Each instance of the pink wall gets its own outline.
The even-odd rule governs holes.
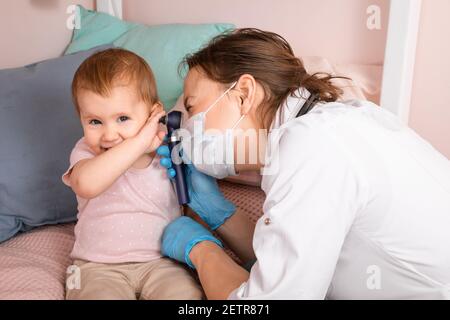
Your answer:
[[[94,0],[5,0],[0,2],[0,38],[2,43],[2,47],[0,57],[0,69],[5,68],[16,67],[61,55],[71,39],[72,31],[66,27],[66,21],[70,15],[66,13],[67,7],[72,4],[81,4],[87,8],[92,9],[94,5]]]
[[[440,151],[450,159],[450,40],[450,21],[448,18],[450,11],[450,0],[423,0],[421,19],[421,26],[419,32],[418,44],[414,77],[412,103],[410,113],[410,125],[414,129]]]
[[[382,64],[383,62],[387,25],[389,0],[284,0],[280,1],[270,0],[191,0],[187,1],[173,0],[124,0],[124,19],[147,24],[184,23],[230,22],[240,27],[255,27],[276,32],[285,37],[293,47],[298,56],[320,56],[330,58],[336,62],[346,62],[376,64]],[[374,4],[380,6],[382,22],[381,30],[370,31],[366,26],[367,15],[366,11],[367,7]]]

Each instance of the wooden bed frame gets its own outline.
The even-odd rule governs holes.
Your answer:
[[[389,26],[388,27],[386,48],[384,61],[381,97],[380,105],[384,108],[396,114],[403,122],[408,123],[411,98],[417,39],[420,19],[421,3],[422,0],[390,0]],[[96,5],[97,11],[107,13],[122,19],[122,0],[96,0]]]

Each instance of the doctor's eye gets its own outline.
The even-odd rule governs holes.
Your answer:
[[[118,119],[119,122],[124,122],[130,119],[129,118],[128,116],[120,116]]]
[[[95,119],[92,120],[91,121],[90,119],[89,124],[94,125],[102,124],[101,123],[99,120]]]

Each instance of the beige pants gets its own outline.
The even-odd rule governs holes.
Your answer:
[[[174,261],[167,258],[163,258],[143,263],[104,264],[77,260],[74,261],[74,266],[70,268],[75,272],[68,275],[66,295],[66,299],[75,300],[133,300],[137,299],[146,300],[177,300],[181,299],[192,300],[199,300],[203,298],[203,291],[186,267]],[[79,277],[78,286],[74,280],[75,275]]]

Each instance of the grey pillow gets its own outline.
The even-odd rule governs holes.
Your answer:
[[[112,46],[108,45],[15,69],[0,70],[0,242],[10,238],[18,232],[28,230],[36,226],[68,222],[76,220],[77,206],[76,198],[72,190],[62,183],[61,176],[68,167],[70,152],[76,142],[82,135],[82,129],[71,99],[71,83],[75,72],[81,62],[94,53]]]

